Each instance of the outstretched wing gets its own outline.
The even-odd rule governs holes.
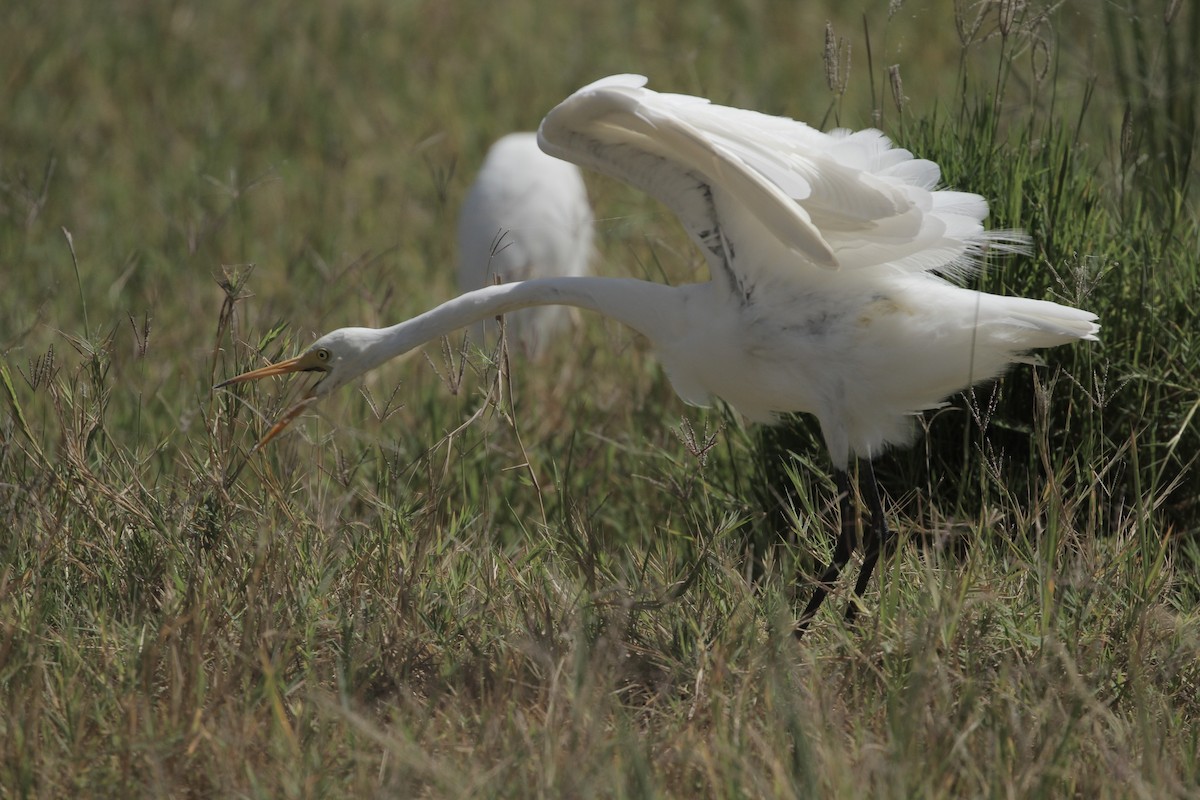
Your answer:
[[[1015,233],[985,233],[986,201],[977,195],[935,190],[941,174],[935,162],[917,159],[875,130],[821,132],[795,120],[712,104],[702,98],[650,91],[643,76],[620,75],[602,79],[574,93],[546,115],[539,130],[539,145],[550,154],[616,177],[656,197],[678,216],[691,238],[702,248],[714,273],[725,272],[739,285],[763,270],[782,270],[799,279],[807,269],[854,269],[886,264],[895,269],[952,271],[965,268],[988,241],[1016,249],[1023,240]]]

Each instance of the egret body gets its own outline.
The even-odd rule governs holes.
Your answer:
[[[958,281],[977,270],[987,249],[1020,250],[1026,241],[1019,233],[984,230],[987,202],[978,195],[940,189],[939,166],[896,147],[878,130],[820,132],[794,120],[711,104],[702,98],[653,92],[641,76],[617,75],[582,88],[551,111],[540,125],[539,141],[545,152],[621,179],[656,197],[674,212],[708,261],[711,280],[675,287],[640,280],[587,277],[539,278],[472,290],[414,318],[384,329],[344,328],[323,336],[296,358],[240,375],[221,385],[294,371],[321,371],[325,377],[263,437],[260,447],[279,433],[307,404],[401,353],[478,321],[531,306],[566,305],[589,309],[619,321],[646,337],[682,400],[701,406],[719,397],[751,420],[769,423],[790,412],[806,412],[818,418],[840,493],[842,527],[831,564],[823,571],[797,631],[801,634],[855,548],[856,534],[848,473],[852,457],[864,460],[863,491],[872,515],[856,592],[862,595],[882,546],[889,536],[870,461],[890,446],[909,443],[913,417],[966,387],[994,378],[1033,349],[1098,338],[1095,314],[1053,302],[989,294],[959,286]]]
[[[539,148],[535,132],[517,132],[502,137],[491,146],[461,208],[457,226],[459,291],[465,292],[501,282],[508,283],[541,277],[586,275],[593,252],[593,214],[579,167],[548,155]],[[569,309],[562,306],[542,306],[518,312],[505,319],[510,335],[526,353],[537,358],[569,322]],[[476,342],[482,342],[484,326],[481,322],[471,329]]]

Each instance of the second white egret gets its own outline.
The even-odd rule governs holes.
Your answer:
[[[500,282],[506,283],[540,277],[587,275],[593,252],[594,220],[582,175],[576,165],[548,155],[539,148],[535,132],[517,132],[502,137],[491,146],[461,208],[458,221],[458,288],[462,293]],[[538,357],[567,324],[569,309],[558,305],[520,311],[507,319],[508,330],[528,355]],[[478,344],[483,344],[483,323],[472,329]]]

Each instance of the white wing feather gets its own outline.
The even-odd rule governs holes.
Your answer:
[[[854,269],[884,266],[897,271],[936,271],[952,274],[969,270],[988,243],[1019,250],[1025,240],[1017,233],[982,229],[988,203],[978,195],[935,190],[941,176],[936,163],[917,159],[876,130],[820,132],[798,121],[717,105],[696,97],[659,93],[646,89],[643,76],[618,75],[595,82],[572,95],[548,114],[539,131],[539,144],[549,153],[611,175],[650,193],[673,210],[716,270],[727,270],[740,283],[765,269],[796,272],[805,268]],[[736,255],[740,242],[754,242],[754,252],[770,252],[760,242],[764,233],[796,256],[757,264],[739,263]]]

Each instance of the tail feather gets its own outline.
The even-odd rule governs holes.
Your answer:
[[[994,320],[1002,325],[1014,326],[1021,331],[1015,337],[1022,347],[1034,348],[1051,347],[1078,340],[1098,341],[1099,326],[1096,314],[1049,301],[1010,297],[1003,297],[1004,307]]]

